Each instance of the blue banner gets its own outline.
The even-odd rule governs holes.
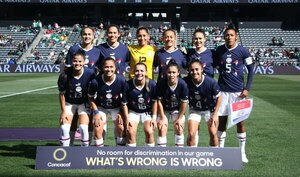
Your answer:
[[[176,147],[100,147],[83,147],[75,146],[71,147],[45,146],[37,146],[36,163],[35,169],[45,169],[49,170],[54,169],[128,169],[186,169],[184,170],[190,169],[201,170],[205,169],[218,170],[241,170],[242,168],[241,153],[240,148],[205,148],[199,147],[195,148],[187,147],[180,148]]]

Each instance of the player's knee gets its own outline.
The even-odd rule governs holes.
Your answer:
[[[145,129],[144,133],[145,131],[145,136],[148,137],[154,136],[154,131],[151,129]]]
[[[130,126],[128,126],[127,130],[128,134],[132,136],[136,134],[136,131],[134,127]]]
[[[188,138],[192,139],[193,138],[194,139],[196,135],[196,132],[192,131],[189,131],[188,134]]]

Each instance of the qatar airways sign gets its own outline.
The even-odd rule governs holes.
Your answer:
[[[33,64],[16,64],[12,65],[7,64],[3,65],[0,65],[0,73],[58,73],[61,71],[62,67],[61,65],[43,64],[31,65]]]
[[[39,64],[37,65],[28,64],[26,65],[19,64],[11,65],[7,64],[3,64],[1,65],[0,66],[0,73],[59,73],[63,70],[63,65]],[[300,66],[255,66],[254,69],[254,73],[258,75],[300,75]],[[182,69],[180,73],[185,74],[186,73],[186,69]],[[158,73],[158,68],[155,68],[154,73]],[[129,72],[129,66],[126,67],[126,72]],[[246,66],[244,69],[246,74],[248,72]],[[216,69],[215,71],[216,75],[218,72]]]

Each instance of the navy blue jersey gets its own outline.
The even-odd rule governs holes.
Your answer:
[[[65,98],[65,101],[72,104],[80,104],[87,103],[87,95],[89,82],[94,79],[95,75],[93,70],[85,67],[84,68],[83,72],[81,76],[77,78],[71,75],[67,75],[64,73],[60,74],[58,81],[58,88],[61,94],[64,94]]]
[[[134,79],[130,79],[132,80],[127,81],[126,92],[125,91],[126,97],[126,101],[128,108],[129,109],[134,111],[138,113],[142,113],[146,112],[151,113],[152,111],[152,103],[157,100],[156,91],[156,85],[155,81],[150,79],[149,81],[149,85],[148,86],[149,90],[148,92],[146,88],[147,86],[146,85],[142,88],[141,89],[136,86],[134,82]]]
[[[100,56],[100,50],[98,48],[94,47],[89,50],[86,50],[82,48],[79,44],[74,44],[76,45],[71,46],[67,54],[65,64],[68,68],[69,67],[72,65],[73,55],[79,51],[80,50],[82,50],[84,52],[86,60],[85,61],[85,66],[89,67],[90,68],[94,68],[95,63],[96,63]]]
[[[214,76],[213,64],[212,53],[210,49],[207,49],[201,52],[199,52],[194,49],[188,49],[187,52],[187,58],[188,62],[189,62],[194,59],[198,59],[201,63],[202,64],[204,69],[204,73],[209,76],[212,77]]]
[[[232,49],[228,49],[225,45],[222,45],[217,48],[215,53],[214,56],[214,60],[219,71],[219,76],[218,83],[220,87],[221,91],[228,92],[241,92],[243,89],[245,84],[244,83],[244,75],[243,71],[244,65],[251,65],[252,63],[252,59],[251,59],[249,51],[245,48],[240,45],[238,45]],[[248,86],[250,87],[251,82]]]
[[[91,83],[89,87],[88,95],[91,97],[97,96],[95,100],[96,105],[102,107],[106,109],[111,109],[120,107],[124,98],[123,99],[124,91],[126,86],[126,82],[124,78],[118,75],[116,75],[115,80],[111,83],[109,85],[104,81],[103,76],[104,75],[98,75]]]
[[[183,79],[182,78],[178,78],[178,81],[176,86],[173,90],[168,84],[168,83],[167,79],[161,79],[158,83],[156,88],[158,99],[161,100],[162,104],[164,108],[165,109],[169,111],[179,110],[181,102],[188,102],[188,89],[187,85]]]
[[[185,56],[182,51],[177,48],[174,51],[170,52],[166,51],[163,47],[156,52],[155,57],[154,66],[157,67],[157,66],[159,67],[159,71],[158,80],[165,78],[167,65],[171,59],[174,59],[177,64],[178,64],[179,68],[186,68],[187,66],[187,61]]]
[[[129,62],[130,56],[128,48],[124,44],[118,43],[120,44],[116,47],[113,47],[108,44],[108,43],[105,43],[101,44],[97,47],[100,49],[101,53],[100,57],[96,65],[98,68],[102,68],[102,61],[107,58],[110,57],[114,57],[116,61],[116,70],[117,74],[121,74],[122,75],[126,68],[126,62]]]
[[[212,112],[214,109],[216,105],[216,100],[220,93],[220,88],[216,81],[212,78],[205,75],[203,75],[201,83],[197,85],[193,82],[191,77],[189,76],[184,78],[188,86],[189,90],[189,108],[197,111],[206,111],[208,110]]]

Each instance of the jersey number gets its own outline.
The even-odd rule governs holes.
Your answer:
[[[138,108],[141,110],[145,110],[147,108],[145,103],[140,103],[139,105],[138,103]]]
[[[226,69],[227,74],[228,73],[231,73],[231,63],[226,63],[226,67],[225,65]]]
[[[110,99],[107,99],[106,101],[106,105],[110,107],[112,106],[112,101],[114,100]]]
[[[202,108],[201,101],[197,101],[196,106],[196,107],[201,108]]]
[[[146,62],[146,57],[139,57],[139,62]]]

